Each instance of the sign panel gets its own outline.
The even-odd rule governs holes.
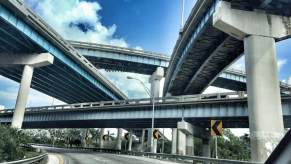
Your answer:
[[[124,138],[127,140],[129,140],[129,133],[125,133]]]
[[[211,136],[222,136],[223,133],[222,120],[211,120]]]

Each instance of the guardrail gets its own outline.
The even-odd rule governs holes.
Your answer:
[[[168,160],[173,159],[181,161],[190,161],[194,163],[197,162],[209,163],[220,164],[262,164],[264,163],[255,162],[243,161],[224,159],[219,159],[207,157],[195,156],[187,156],[171,154],[158,153],[142,152],[126,151],[122,151],[114,149],[106,149],[96,148],[76,147],[67,148],[65,147],[59,147],[57,148],[62,148],[76,150],[82,150],[107,153],[122,154],[126,155],[141,156],[147,157],[149,158],[164,159]],[[40,146],[53,147],[52,145],[38,144],[32,144],[35,145]]]
[[[1,164],[32,164],[38,162],[40,162],[46,158],[47,158],[47,155],[49,154],[46,153],[35,157],[34,157],[21,160],[8,162],[0,163]]]
[[[170,57],[169,56],[164,54],[147,51],[139,50],[137,49],[127,48],[116,46],[101,44],[85,42],[73,41],[68,41],[72,46],[78,49],[91,49],[105,51],[114,52],[127,53],[135,55],[146,56],[147,56],[159,59],[165,60],[168,62],[170,61]]]
[[[97,109],[107,107],[120,106],[141,105],[151,105],[152,99],[148,98],[144,99],[135,99],[129,100],[107,101],[96,102],[82,103],[70,104],[60,105],[50,106],[32,107],[26,108],[26,112],[40,111],[47,110],[51,111],[54,110],[78,109],[87,109],[92,108]],[[239,99],[241,99],[245,98],[244,92],[232,92],[228,93],[224,93],[208,94],[203,94],[184,96],[169,97],[155,98],[155,100],[154,100],[156,104],[179,103],[193,102],[215,100]],[[3,110],[0,110],[0,114],[3,113],[11,113],[15,110],[13,109],[7,109]]]
[[[188,156],[169,154],[158,153],[140,152],[124,152],[121,154],[125,154],[137,156],[142,156],[154,158],[161,159],[173,159],[185,161],[190,161],[194,163],[199,162],[207,163],[224,164],[261,164],[263,163],[253,162],[243,161],[224,159],[219,159],[206,157],[194,156]]]

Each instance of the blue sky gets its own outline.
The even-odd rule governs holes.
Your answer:
[[[85,1],[73,0],[25,0],[25,3],[29,6],[59,33],[66,39],[108,44],[126,47],[134,48],[163,53],[170,55],[176,42],[180,26],[180,21],[181,0],[89,0]],[[105,72],[104,70],[100,71],[125,92],[131,98],[145,97],[146,95],[142,87],[137,83],[126,79],[127,75],[135,76],[147,83],[148,76],[126,73]],[[290,53],[291,47],[291,39],[277,44],[278,62],[280,70],[280,79],[287,82],[289,77],[291,77],[290,69],[291,63],[291,57]],[[0,105],[4,105],[7,108],[13,108],[15,103],[18,88],[18,84],[0,76]],[[32,90],[29,97],[29,101],[27,106],[36,106],[62,103],[50,97],[33,90]],[[188,16],[196,1],[194,0],[185,0],[185,18]],[[232,67],[240,69],[244,69],[244,60],[240,58]],[[215,92],[217,89],[210,88],[208,92]]]

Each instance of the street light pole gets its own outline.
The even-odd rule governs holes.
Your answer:
[[[152,99],[152,118],[151,131],[151,135],[152,135],[154,128],[154,124],[155,110],[155,97],[154,92],[153,90],[150,94],[150,91],[146,86],[144,83],[144,82],[139,79],[129,76],[127,76],[127,79],[131,79],[139,81],[140,83],[144,88],[147,94],[149,95],[150,99]],[[154,147],[154,141],[153,136],[151,136],[151,144],[150,143],[151,148],[151,152],[155,152]]]

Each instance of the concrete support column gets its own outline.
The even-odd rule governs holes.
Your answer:
[[[21,129],[23,120],[24,118],[25,109],[29,93],[30,87],[34,69],[32,66],[26,65],[25,64],[23,71],[20,86],[17,98],[14,112],[11,126],[15,128]]]
[[[178,130],[178,154],[181,155],[186,155],[186,133],[185,135],[182,131]]]
[[[282,110],[280,96],[280,92],[278,80],[278,75],[275,46],[275,39],[282,40],[290,36],[291,34],[291,25],[290,27],[291,17],[286,17],[278,15],[274,15],[259,11],[248,11],[233,9],[230,2],[223,1],[219,1],[216,7],[213,16],[213,26],[235,38],[244,41],[244,50],[246,66],[247,78],[248,109],[251,146],[251,157],[253,162],[264,162],[273,150],[282,137],[283,135],[283,125]]]
[[[128,147],[128,151],[132,151],[132,138],[133,138],[132,134],[132,130],[130,130],[129,135]]]
[[[210,157],[211,155],[210,143],[210,139],[202,139],[202,156],[205,157]]]
[[[278,80],[278,73],[275,52],[275,40],[272,38],[252,35],[244,39],[244,45],[246,58],[245,59],[246,65],[247,79],[248,101],[249,122],[252,156],[252,161],[257,161],[264,162],[276,146],[283,136],[283,132],[284,128],[283,123],[282,111],[280,91]]]
[[[119,128],[117,130],[117,135],[116,148],[117,150],[121,150],[122,140],[122,130],[123,129]]]
[[[140,147],[140,151],[143,152],[144,152],[144,147],[145,133],[145,129],[142,129],[141,143]]]
[[[153,138],[153,133],[151,128],[149,128],[148,131],[148,147],[149,145],[148,149],[150,152],[155,153],[157,152],[157,140]]]
[[[156,98],[160,96],[160,86],[161,80],[164,76],[164,69],[162,67],[158,67],[151,77],[150,77],[149,81],[151,84],[151,98]],[[153,132],[152,129],[150,131],[151,137],[149,138],[151,151],[152,153],[156,153],[157,151],[157,140],[154,140],[152,136]],[[155,103],[154,101],[153,103]],[[153,128],[155,127],[151,127]],[[154,115],[153,116],[154,118]]]
[[[194,139],[193,135],[186,135],[186,155],[193,156],[194,154]]]
[[[177,152],[177,128],[172,128],[172,143],[171,150],[171,154],[176,154]]]
[[[104,143],[103,138],[104,132],[104,128],[101,128],[100,131],[99,146],[101,149],[104,148]]]

